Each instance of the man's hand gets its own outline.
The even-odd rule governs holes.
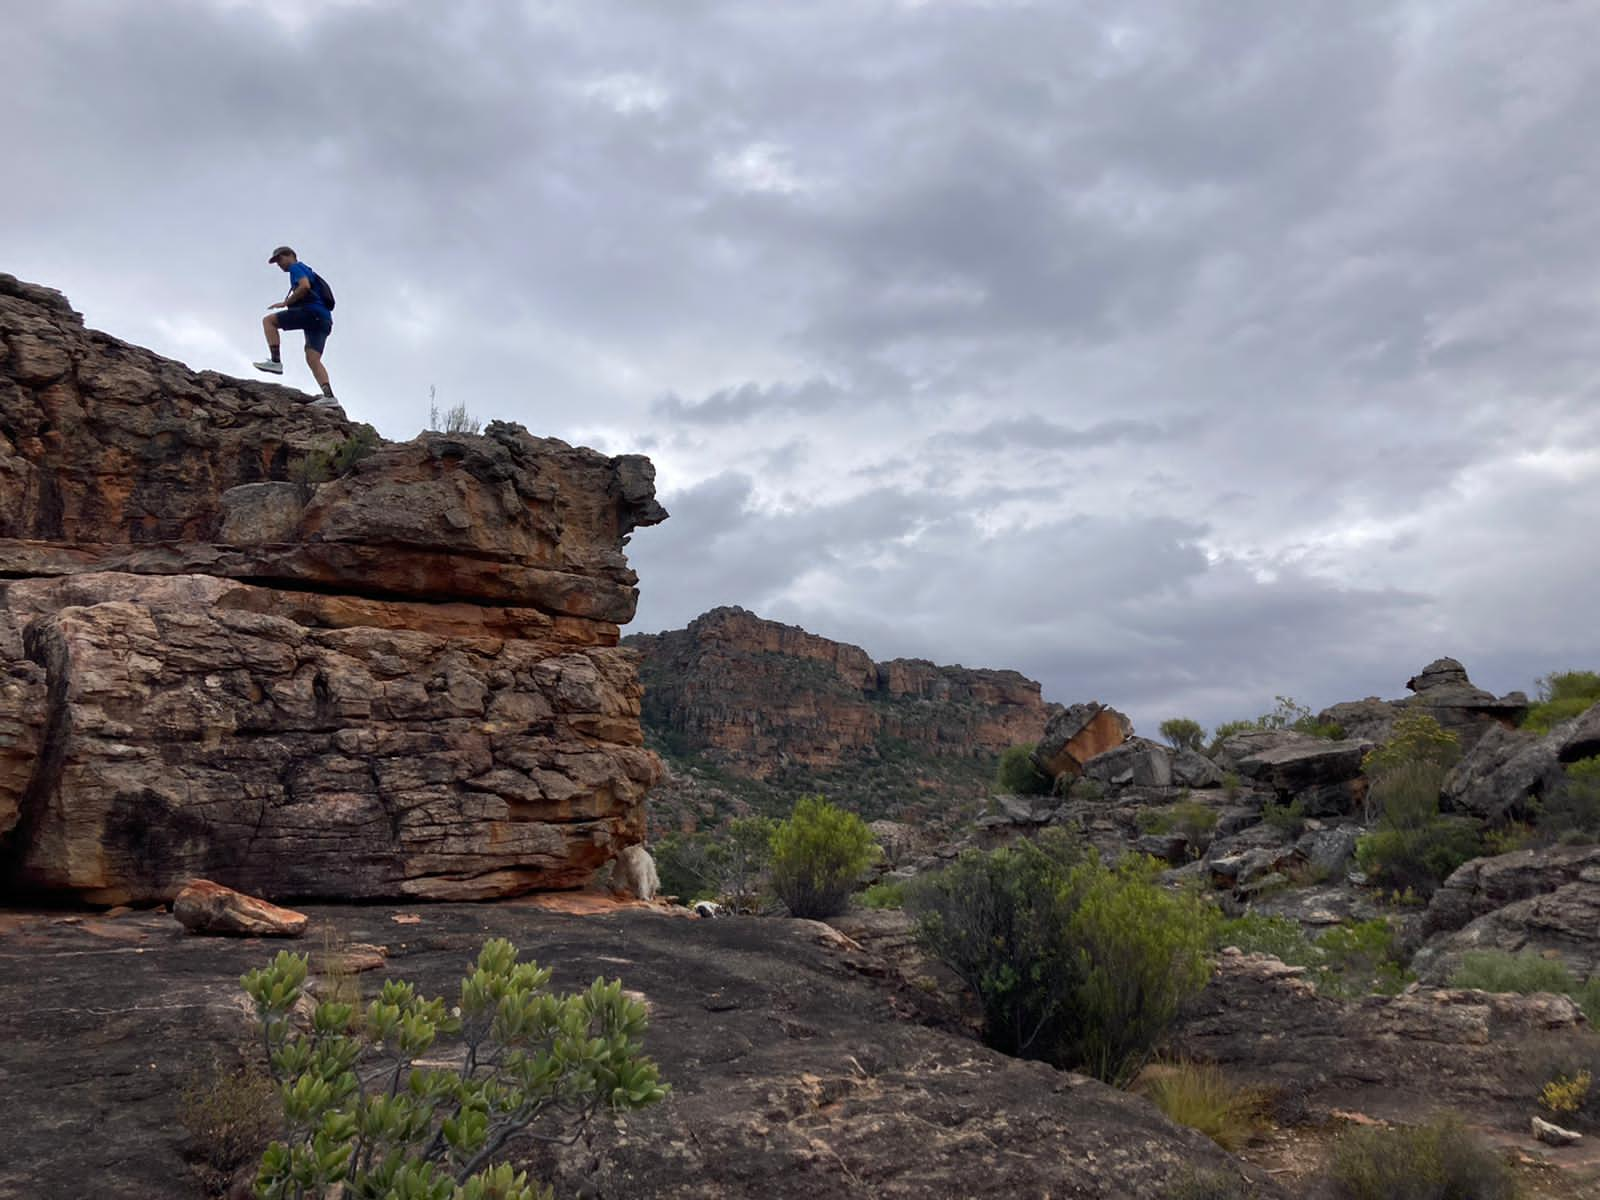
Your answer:
[[[274,309],[286,308],[288,306],[286,301],[280,301],[269,305],[269,310]]]

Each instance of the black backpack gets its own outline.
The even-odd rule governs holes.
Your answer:
[[[335,308],[336,302],[333,291],[326,281],[318,273],[312,271],[312,286],[324,307],[331,312]]]

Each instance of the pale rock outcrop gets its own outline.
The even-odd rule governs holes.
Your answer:
[[[101,902],[168,899],[196,875],[265,896],[477,898],[577,885],[644,833],[644,797],[659,767],[642,743],[635,657],[616,644],[638,596],[622,550],[631,529],[663,520],[647,459],[604,456],[494,421],[482,435],[427,434],[392,445],[279,387],[197,372],[84,327],[59,293],[0,277],[0,574],[0,746],[0,889],[73,894]],[[314,468],[331,460],[350,464],[344,474]]]

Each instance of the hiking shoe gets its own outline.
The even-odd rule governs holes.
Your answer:
[[[283,375],[283,367],[282,362],[267,360],[254,362],[253,365],[256,369],[267,373],[279,375]]]
[[[338,411],[342,413],[342,407],[336,399],[332,396],[323,396],[309,402],[309,407],[320,409]]]

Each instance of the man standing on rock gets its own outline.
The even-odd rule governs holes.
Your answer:
[[[269,312],[263,319],[263,327],[269,351],[269,359],[252,364],[259,370],[279,376],[284,372],[280,357],[280,329],[303,330],[305,334],[305,354],[308,365],[322,391],[322,397],[310,403],[314,407],[342,411],[333,393],[327,372],[322,363],[322,352],[332,328],[332,320],[326,288],[311,267],[299,261],[295,251],[287,246],[279,246],[268,259],[290,275],[290,291],[283,301],[272,304],[269,308],[283,312]]]

